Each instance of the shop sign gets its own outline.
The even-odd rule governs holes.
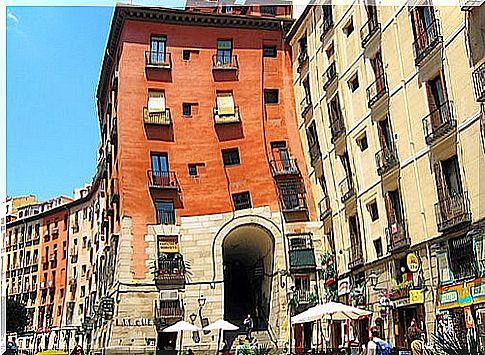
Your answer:
[[[409,253],[407,256],[407,266],[410,272],[415,273],[419,271],[421,266],[421,262],[419,257],[414,253]]]
[[[124,318],[116,318],[115,321],[115,326],[126,326],[130,327],[137,326],[148,326],[153,325],[152,320],[148,318],[140,318],[136,319]]]
[[[178,253],[179,251],[178,241],[177,237],[162,237],[164,238],[159,238],[159,252],[162,253]]]
[[[485,282],[481,282],[476,284],[471,287],[471,294],[474,301],[478,299],[482,299],[485,300]]]
[[[420,289],[421,290],[410,290],[409,293],[409,303],[412,304],[423,304],[424,302],[424,290]]]
[[[451,290],[453,291],[444,292],[440,294],[440,305],[445,305],[454,303],[458,301],[458,291],[456,290]]]
[[[393,301],[395,307],[404,307],[410,305],[409,298],[403,298],[401,299],[400,299]]]
[[[347,277],[338,281],[338,296],[342,296],[350,293],[350,277]]]
[[[441,309],[470,306],[470,305],[485,302],[485,279],[479,279],[467,283],[445,287],[439,289],[439,305]]]
[[[468,329],[473,329],[474,327],[474,323],[473,316],[471,310],[472,309],[468,306],[469,307],[464,307],[464,312],[466,327]]]

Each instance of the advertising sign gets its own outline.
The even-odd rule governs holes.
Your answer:
[[[421,266],[421,261],[419,257],[414,253],[409,253],[407,256],[407,266],[410,272],[415,273],[419,271]]]

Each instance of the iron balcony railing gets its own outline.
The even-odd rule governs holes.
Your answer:
[[[281,197],[282,203],[282,208],[283,212],[290,212],[307,211],[306,195],[304,192],[284,190]]]
[[[166,189],[179,189],[179,185],[177,180],[176,173],[172,171],[158,171],[148,170],[148,177],[149,187],[153,188]]]
[[[339,183],[339,187],[341,194],[341,199],[342,203],[346,203],[348,201],[354,196],[355,196],[355,190],[353,184],[352,178],[348,176],[347,176]]]
[[[468,196],[467,192],[463,192],[461,193],[457,193],[451,196],[446,197],[442,199],[435,204],[435,212],[436,214],[438,231],[442,232],[457,226],[463,223],[467,223],[471,222],[471,215]]]
[[[483,0],[461,0],[460,3],[461,11],[473,11],[471,10],[476,9],[478,10],[483,3]]]
[[[171,53],[160,52],[156,51],[146,51],[145,54],[145,64],[147,68],[151,68],[166,69],[170,70],[172,67]]]
[[[157,224],[170,225],[174,225],[175,223],[175,213],[173,210],[157,209],[156,213],[157,217]]]
[[[163,125],[168,126],[172,124],[170,109],[166,108],[164,110],[156,111],[150,111],[145,107],[143,112],[144,122],[145,124],[154,125]]]
[[[478,102],[485,102],[485,62],[483,62],[478,68],[473,71],[472,75],[476,97]]]
[[[323,86],[324,90],[328,90],[327,89],[337,78],[336,62],[334,61],[333,61],[326,70],[323,75],[325,82]]]
[[[331,216],[332,210],[331,211],[330,199],[328,195],[327,195],[323,197],[323,199],[319,202],[318,207],[319,205],[320,219],[321,221],[325,220],[327,217]]]
[[[288,159],[278,159],[272,160],[270,161],[271,165],[272,173],[274,177],[282,175],[297,175],[301,173],[297,163],[297,159],[295,158],[290,158]]]
[[[437,48],[438,44],[442,43],[442,37],[440,33],[440,27],[438,19],[434,19],[427,28],[417,35],[415,40],[413,44],[414,50],[415,60],[415,64],[418,65],[431,53]]]
[[[220,111],[219,107],[214,107],[213,109],[214,123],[217,124],[223,124],[240,123],[241,121],[239,107],[235,105],[234,110],[234,111],[229,113],[221,112]]]
[[[236,72],[239,68],[238,57],[237,55],[226,55],[216,54],[212,56],[212,69],[215,70],[236,70]]]
[[[113,144],[116,144],[117,140],[117,133],[118,135],[117,128],[117,118],[114,118],[112,124],[110,136],[110,139]]]
[[[336,142],[338,138],[344,136],[346,132],[346,130],[343,118],[339,115],[335,119],[331,121],[330,125],[331,133],[332,137],[331,138],[332,143]]]
[[[388,93],[388,87],[385,73],[384,74],[384,70],[375,80],[370,86],[368,86],[366,90],[368,105],[369,108],[373,108],[377,104],[381,98],[385,97]]]
[[[361,39],[361,44],[364,49],[376,33],[380,32],[381,28],[381,26],[376,16],[371,16],[361,29],[360,31]]]
[[[425,138],[426,143],[430,145],[434,143],[441,138],[444,137],[453,132],[456,131],[457,124],[454,118],[453,109],[453,103],[450,101],[445,101],[436,108],[427,116],[422,120]]]
[[[395,167],[399,166],[399,161],[395,147],[391,145],[391,148],[386,148],[388,147],[383,148],[375,154],[376,163],[377,167],[377,172],[380,177],[391,171]]]
[[[159,260],[155,262],[155,283],[157,286],[174,285],[183,285],[185,280],[185,268],[183,260]]]
[[[364,260],[362,251],[362,247],[360,243],[356,244],[358,245],[351,245],[351,249],[349,251],[349,266],[348,264],[349,269],[354,269],[359,267],[363,265],[364,264]],[[360,236],[351,236],[351,241],[352,240],[354,240],[352,238],[360,238]]]
[[[407,234],[406,221],[402,221],[400,222],[396,221],[389,226],[385,229],[388,246],[388,252],[391,253],[409,247],[410,241]]]
[[[303,119],[312,107],[312,103],[311,98],[307,95],[301,100],[300,105],[300,111]]]
[[[301,51],[298,57],[298,71],[300,72],[303,66],[308,63],[308,53],[307,49],[305,49]]]
[[[183,315],[183,309],[179,300],[154,300],[154,319],[158,321],[162,319],[173,318],[182,319]]]
[[[312,301],[312,297],[316,294],[312,291],[308,290],[295,290],[294,292],[294,296],[296,300],[297,300],[299,304],[307,304],[311,302]]]
[[[326,35],[329,32],[333,25],[333,16],[329,15],[324,18],[321,28],[321,32],[320,40],[323,42]]]
[[[315,167],[316,163],[321,160],[321,154],[320,147],[318,143],[315,143],[309,147],[309,152],[311,163],[312,166]]]

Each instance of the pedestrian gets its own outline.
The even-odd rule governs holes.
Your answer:
[[[252,319],[250,314],[248,314],[246,318],[243,322],[244,328],[245,326],[246,334],[247,334],[246,337],[247,340],[251,340],[251,333],[254,327],[254,324],[253,319]]]
[[[244,337],[239,337],[238,342],[239,343],[236,348],[236,355],[244,355],[245,353],[245,342]]]
[[[410,326],[407,330],[407,335],[410,346],[412,353],[412,355],[422,355],[423,353],[423,345],[422,334],[423,334],[422,330],[418,327],[417,322],[415,318],[413,318]]]
[[[384,340],[380,338],[379,337],[379,329],[376,327],[372,327],[371,330],[371,338],[367,346],[367,355],[390,355],[392,350],[392,345],[391,345]]]

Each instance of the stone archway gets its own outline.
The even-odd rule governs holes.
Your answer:
[[[268,321],[272,289],[272,276],[274,265],[274,258],[275,240],[270,231],[258,224],[244,224],[236,227],[229,232],[224,239],[222,245],[224,272],[224,318],[240,325],[248,313],[255,319],[255,326],[260,329],[265,329]],[[257,320],[256,314],[260,314]]]

